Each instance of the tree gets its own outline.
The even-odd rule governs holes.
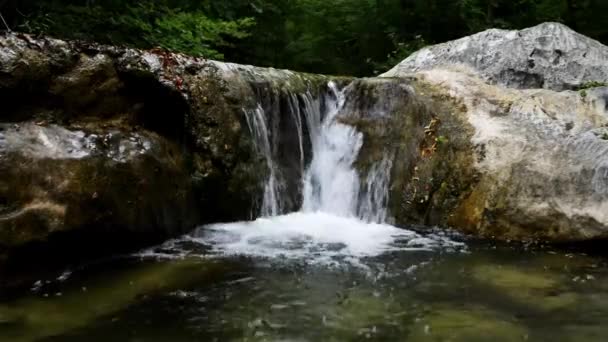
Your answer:
[[[72,39],[85,39],[111,44],[124,44],[140,48],[162,47],[166,49],[194,55],[243,63],[321,73],[367,76],[382,72],[426,44],[433,44],[457,38],[493,27],[509,29],[529,27],[545,21],[562,22],[594,38],[608,43],[608,28],[604,24],[608,16],[608,1],[601,0],[295,0],[7,0],[0,0],[0,9],[10,27],[23,31]]]

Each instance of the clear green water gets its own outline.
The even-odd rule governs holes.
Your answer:
[[[0,302],[0,341],[322,341],[606,341],[608,334],[608,265],[605,258],[545,249],[525,250],[520,247],[499,247],[469,242],[467,252],[395,252],[363,260],[364,266],[312,266],[301,262],[235,257],[212,258],[188,257],[174,260],[134,257],[123,258],[74,270],[63,280],[44,281],[25,295]]]

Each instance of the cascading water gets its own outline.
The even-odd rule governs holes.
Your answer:
[[[265,159],[269,174],[264,186],[263,200],[261,210],[262,216],[276,216],[279,212],[279,196],[277,176],[277,169],[273,160],[271,144],[264,111],[259,104],[251,113],[244,112],[248,126],[254,140],[257,153],[261,154]]]
[[[329,83],[330,100],[326,102],[327,112],[322,122],[314,122],[321,119],[316,116],[308,120],[310,126],[315,129],[310,129],[310,138],[312,143],[313,157],[311,164],[305,174],[304,181],[304,195],[302,211],[307,212],[320,211],[341,216],[347,217],[356,215],[359,192],[359,174],[353,167],[363,142],[363,136],[352,127],[339,122],[335,119],[344,103],[343,93],[339,91],[334,83]]]
[[[385,153],[383,159],[379,162],[373,165],[369,171],[366,179],[358,209],[358,216],[368,222],[386,222],[388,219],[388,208],[390,175],[392,168],[392,158],[389,154]]]
[[[309,92],[302,94],[288,94],[288,115],[280,116],[265,112],[261,104],[255,110],[245,112],[248,125],[256,146],[257,153],[264,157],[269,172],[265,183],[260,218],[252,222],[208,225],[196,231],[190,240],[212,246],[213,250],[221,255],[231,254],[270,257],[296,258],[314,262],[333,263],[337,260],[355,260],[360,257],[375,256],[391,250],[425,249],[460,245],[445,237],[437,236],[421,236],[414,232],[383,223],[388,219],[388,190],[393,157],[389,153],[370,167],[363,181],[355,165],[365,137],[353,127],[341,122],[340,117],[348,117],[345,107],[345,94],[350,88],[340,89],[331,81],[323,98],[316,98]],[[283,175],[275,147],[272,143],[280,133],[297,135],[296,147],[300,151],[289,151],[283,155],[297,156],[298,174],[301,179],[301,210],[291,213],[284,213],[284,197],[294,194],[286,194],[280,180]],[[280,126],[270,124],[270,120],[277,117],[291,120],[295,132],[273,132],[268,128]],[[310,147],[312,159],[306,167],[306,147]]]

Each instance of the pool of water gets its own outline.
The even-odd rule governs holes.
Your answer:
[[[273,233],[275,228],[233,225],[213,225],[191,235],[139,253],[62,271],[34,282],[22,295],[3,299],[0,303],[0,341],[402,341],[605,341],[608,334],[608,264],[606,258],[550,248],[530,248],[464,240],[438,231],[430,235],[390,231],[393,241],[361,235],[351,244],[346,236],[335,232],[302,234],[309,226],[293,230],[290,239]],[[327,223],[339,226],[353,222]],[[361,244],[361,237],[370,244]]]

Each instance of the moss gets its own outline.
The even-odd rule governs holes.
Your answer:
[[[575,90],[579,91],[583,92],[582,91],[595,88],[608,86],[608,83],[604,82],[596,81],[588,81],[590,82],[586,82],[576,87],[575,86]]]
[[[551,271],[541,270],[531,268],[526,270],[508,266],[484,265],[474,267],[472,271],[472,275],[474,279],[498,290],[503,294],[515,300],[521,305],[526,305],[536,309],[547,311],[562,309],[577,305],[581,299],[579,295],[568,291],[566,287],[561,282],[562,278]]]
[[[148,296],[160,292],[166,292],[184,287],[193,282],[213,279],[213,274],[221,271],[220,265],[193,259],[182,260],[138,265],[133,269],[122,271],[115,271],[111,274],[95,281],[86,282],[86,287],[77,287],[69,289],[60,296],[42,297],[31,296],[17,300],[7,305],[0,305],[0,322],[5,325],[0,330],[0,339],[8,341],[30,341],[39,340],[47,337],[61,335],[73,330],[84,327],[104,317],[111,315]]]
[[[460,309],[450,308],[439,309],[428,314],[422,318],[412,327],[411,332],[408,336],[408,340],[417,341],[451,341],[458,342],[481,341],[491,340],[496,341],[521,341],[525,339],[528,333],[526,328],[517,324],[510,319],[490,310],[481,307]]]
[[[397,216],[397,222],[415,222],[433,225],[438,224],[447,225],[457,205],[469,192],[475,182],[475,173],[473,165],[474,158],[470,141],[473,130],[463,116],[464,105],[433,86],[418,80],[412,80],[411,84],[414,88],[418,104],[402,114],[401,120],[405,120],[402,115],[418,117],[422,119],[402,127],[401,140],[414,138],[415,144],[409,148],[409,156],[413,161],[404,177],[402,171],[393,175],[400,178],[401,199],[397,209],[401,214]]]

